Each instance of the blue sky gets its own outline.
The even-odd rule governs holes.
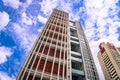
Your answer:
[[[70,0],[0,0],[0,80],[15,80],[16,77],[32,46],[35,40],[40,33],[44,25],[51,13],[54,8],[55,8],[68,12],[71,20],[77,20],[81,22],[83,26],[86,35],[91,48],[91,49],[98,71],[101,80],[104,80],[104,78],[100,67],[97,58],[97,52],[99,51],[98,46],[100,42],[112,42],[115,46],[120,47],[120,0]]]

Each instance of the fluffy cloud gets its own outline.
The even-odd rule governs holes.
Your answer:
[[[40,3],[41,7],[41,12],[42,10],[45,15],[50,15],[50,14],[55,7],[57,7],[58,3],[58,1],[56,0],[44,0]]]
[[[19,8],[19,7],[22,3],[18,0],[3,0],[3,1],[6,6],[10,6],[15,9]]]
[[[1,64],[7,61],[7,57],[9,57],[13,54],[12,53],[11,49],[3,46],[1,46],[0,49],[0,64]]]
[[[37,16],[39,22],[44,23],[46,23],[47,20],[48,19],[40,15]]]
[[[79,6],[77,11],[76,12],[72,11],[74,10],[73,5],[74,7],[74,3],[80,3],[80,0],[71,1],[69,0],[68,1],[64,0],[42,0],[44,1],[40,2],[41,8],[41,10],[44,14],[45,15],[47,16],[50,15],[50,14],[54,8],[56,8],[69,13],[70,17],[70,19],[74,21],[74,20],[78,20],[81,19],[79,18],[83,16],[78,16],[81,14],[79,13],[81,13],[86,10],[84,9],[86,8],[82,7]]]
[[[39,28],[38,31],[38,32],[42,33],[40,32],[42,31],[44,27],[43,26]]]
[[[98,47],[101,42],[110,42],[114,44],[116,45],[114,46],[119,46],[120,41],[118,41],[119,34],[117,33],[117,29],[118,29],[120,24],[119,20],[120,20],[117,16],[118,10],[119,12],[119,7],[116,6],[117,0],[98,0],[100,1],[92,0],[85,0],[85,4],[86,10],[87,19],[85,21],[85,32],[89,42],[93,55],[94,59],[95,59],[95,63],[96,63],[100,78],[102,79],[100,80],[104,80],[104,78],[102,74],[99,73],[102,73],[101,70],[99,63],[98,64],[97,54],[99,50]]]
[[[13,25],[16,36],[16,40],[17,38],[20,42],[20,46],[26,50],[27,51],[29,51],[30,50],[32,46],[34,41],[35,41],[36,37],[36,35],[30,33],[30,30],[28,26],[22,25],[25,27],[22,27],[18,24],[14,23]]]
[[[7,73],[3,72],[0,71],[0,80],[15,80],[15,78],[11,78],[10,75],[9,77]]]
[[[9,14],[5,12],[0,12],[0,30],[1,30],[8,24],[10,20],[9,19]]]
[[[33,23],[32,19],[27,16],[25,12],[23,12],[22,15],[22,22],[27,25],[32,25]]]

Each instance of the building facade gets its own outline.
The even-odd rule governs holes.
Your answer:
[[[65,12],[55,9],[54,9],[51,15],[45,25],[44,28],[34,44],[23,66],[17,77],[17,80],[99,80],[98,74],[93,59],[88,43],[81,25],[79,22],[75,21],[76,22],[70,21],[69,20],[69,14]]]
[[[105,75],[105,80],[120,80],[120,51],[119,53],[120,49],[115,47],[112,43],[101,43],[99,46],[100,50],[98,54],[98,59],[100,64],[103,71],[104,77]]]

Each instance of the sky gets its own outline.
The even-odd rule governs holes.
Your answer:
[[[114,44],[115,46],[120,47],[120,0],[0,0],[0,80],[15,80],[17,75],[21,68],[32,46],[38,35],[39,35],[52,11],[55,8],[69,13],[69,18],[74,21],[76,20],[81,22],[82,26],[84,30],[90,46],[95,62],[99,75],[101,80],[105,80],[103,75],[97,58],[97,54],[99,50],[98,45],[102,42],[110,42]]]

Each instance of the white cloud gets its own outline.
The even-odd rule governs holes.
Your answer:
[[[12,53],[11,49],[3,46],[1,46],[0,49],[0,64],[1,64],[7,61],[7,57],[9,57],[13,54]]]
[[[119,12],[119,7],[116,6],[117,0],[98,0],[100,1],[92,0],[85,0],[86,13],[84,14],[87,14],[87,19],[85,21],[85,32],[87,37],[92,51],[96,66],[97,66],[98,72],[101,80],[104,80],[104,77],[101,70],[99,63],[98,64],[97,54],[99,50],[99,48],[98,47],[101,42],[110,42],[114,44],[116,45],[114,46],[119,46],[120,48],[120,41],[118,41],[119,34],[117,33],[116,33],[118,28],[119,28],[120,23],[119,20],[120,20],[117,16],[118,10]],[[95,38],[96,36],[98,39],[99,40],[94,40]],[[111,17],[112,16],[114,17]]]
[[[74,6],[73,3],[77,1],[70,1],[60,0],[57,5],[58,6],[58,10],[59,9],[68,13],[69,13],[69,16],[70,20],[74,20],[72,21],[77,20],[81,19],[80,18],[79,14],[82,8],[81,6],[81,9],[80,9],[76,12],[73,11],[72,7]]]
[[[32,0],[28,0],[26,1],[27,5],[30,5],[32,2]]]
[[[18,39],[20,42],[20,46],[23,48],[27,51],[29,51],[30,50],[32,46],[34,41],[35,41],[36,37],[36,35],[31,33],[30,34],[30,30],[28,26],[22,25],[25,27],[23,27],[18,24],[14,23],[13,25],[15,33],[17,37],[15,38]]]
[[[73,9],[74,4],[72,3],[78,3],[81,1],[79,0],[72,1],[70,0],[67,1],[63,0],[42,0],[44,1],[40,2],[41,7],[41,11],[43,12],[45,16],[49,16],[54,8],[56,8],[63,11],[68,12],[70,16],[70,19],[74,21],[74,20],[78,20],[81,19],[79,18],[83,16],[79,16],[80,13],[86,10],[84,9],[86,8],[82,7],[78,8],[78,11],[74,12]],[[41,19],[41,16],[40,17]]]
[[[39,22],[44,23],[46,23],[47,20],[48,19],[40,15],[37,16]]]
[[[33,20],[27,16],[25,12],[23,12],[22,15],[22,22],[27,25],[32,25],[33,24]]]
[[[0,12],[0,30],[1,30],[8,24],[10,20],[9,19],[9,14],[5,12]]]
[[[3,1],[6,6],[10,6],[15,9],[19,8],[20,4],[21,5],[23,4],[18,0],[3,0]]]
[[[16,79],[9,76],[8,75],[7,73],[3,72],[0,71],[0,80],[14,80]]]
[[[40,2],[41,8],[41,12],[42,10],[45,15],[50,15],[50,13],[51,13],[53,9],[57,7],[58,1],[56,0],[42,0],[44,1]]]
[[[42,31],[44,27],[42,26],[38,29],[38,32],[42,33],[40,32]]]

